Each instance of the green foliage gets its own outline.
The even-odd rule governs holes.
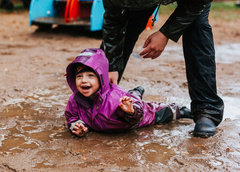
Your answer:
[[[18,11],[22,11],[26,10],[23,5],[22,3],[18,3],[14,5],[14,10]]]
[[[239,7],[237,7],[235,2],[214,2],[213,4],[212,2],[211,10],[210,14],[212,18],[217,19],[219,19],[227,21],[239,21],[240,9]]]
[[[240,8],[236,6],[236,2],[234,1],[230,1],[232,2],[213,2],[211,8],[212,11],[216,10],[220,11],[219,10],[221,11],[232,10],[239,10],[240,12]]]
[[[234,1],[230,2],[212,2],[211,10],[210,15],[212,17],[216,19],[220,19],[228,21],[232,20],[233,21],[239,20],[240,12],[240,8],[236,6],[236,2]],[[165,5],[160,6],[159,15],[169,15],[174,11],[177,6],[177,4],[175,3],[170,5],[164,6]]]
[[[236,6],[236,2],[234,1],[230,1],[232,2],[212,2],[211,11],[218,10],[218,11],[221,10],[219,11],[225,10],[223,11],[228,10],[239,10],[240,12],[240,8]],[[171,14],[177,6],[177,5],[175,2],[174,4],[168,5],[167,6],[161,5],[160,7],[159,14]]]
[[[168,5],[167,6],[161,5],[159,10],[159,14],[168,14],[168,15],[172,13],[177,6],[177,5],[175,2],[174,4]]]
[[[3,9],[0,8],[0,13],[9,13],[15,12],[19,13],[27,11],[26,10],[23,5],[22,3],[14,3],[14,9],[13,10],[9,10]],[[0,1],[1,3],[1,0]]]

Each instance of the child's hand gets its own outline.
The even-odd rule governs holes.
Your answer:
[[[135,114],[134,113],[133,104],[132,105],[133,101],[130,97],[125,96],[121,98],[120,99],[119,101],[121,102],[119,106],[122,110],[131,115]]]
[[[73,128],[72,133],[78,135],[80,137],[81,137],[85,136],[88,130],[87,126],[86,128],[82,123],[76,123],[74,127]]]

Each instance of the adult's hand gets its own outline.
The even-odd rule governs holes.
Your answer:
[[[117,71],[112,71],[114,72],[110,72],[108,73],[109,77],[109,82],[117,85],[117,83],[119,75]]]
[[[146,48],[139,54],[145,58],[149,58],[154,59],[160,56],[168,42],[168,38],[163,34],[160,31],[156,31],[148,37],[144,44],[143,48]]]

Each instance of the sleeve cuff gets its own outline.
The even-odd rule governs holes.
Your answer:
[[[84,124],[86,123],[81,120],[77,120],[79,121],[72,122],[70,125],[69,129],[72,131],[76,123],[80,123]]]

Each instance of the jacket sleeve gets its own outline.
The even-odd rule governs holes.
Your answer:
[[[213,0],[179,0],[177,1],[178,5],[174,12],[172,14],[168,19],[164,25],[162,26],[160,30],[165,36],[174,41],[177,42],[180,37],[183,33],[186,28],[199,16],[204,9],[205,6]]]
[[[75,123],[83,123],[85,127],[88,127],[89,128],[81,118],[80,120],[77,109],[77,105],[75,101],[71,98],[70,98],[67,105],[65,112],[66,122],[67,120],[67,125],[70,130],[72,130],[75,125]]]
[[[69,129],[72,131],[73,131],[73,129],[76,123],[80,123],[78,124],[82,123],[86,128],[85,124],[86,126],[85,122],[81,121],[83,120],[77,120],[79,121],[72,122],[70,125]]]
[[[103,24],[103,46],[107,59],[108,57],[109,63],[109,71],[117,71],[122,70],[123,66],[123,58],[122,60],[124,42],[125,38],[125,31],[127,23],[126,16],[122,10],[122,9],[112,5],[112,3],[108,0],[104,0],[103,2],[105,10]]]
[[[125,96],[131,97],[133,101],[133,104],[134,114],[132,115],[125,112],[121,115],[124,115],[122,116],[128,123],[132,125],[132,128],[134,128],[143,120],[144,116],[144,106],[143,102],[139,96],[137,95],[129,94],[129,93]],[[121,109],[120,107],[119,109]]]
[[[138,125],[142,120],[144,116],[143,109],[136,103],[134,103],[133,106],[134,110],[134,114],[132,115],[125,113],[124,117],[127,122],[135,126],[136,125]]]

